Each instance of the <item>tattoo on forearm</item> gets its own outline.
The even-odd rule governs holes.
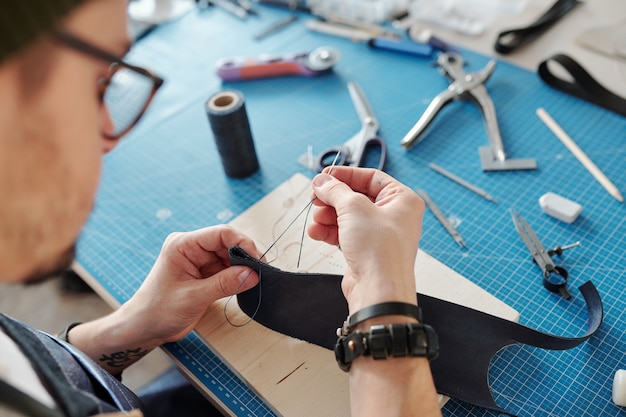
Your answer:
[[[128,349],[124,351],[115,352],[109,355],[103,354],[99,359],[100,362],[104,362],[108,366],[116,368],[120,367],[124,367],[136,361],[147,354],[148,350],[143,349],[139,347],[135,349]]]

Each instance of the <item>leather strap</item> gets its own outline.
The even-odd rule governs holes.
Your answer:
[[[372,318],[383,316],[400,315],[415,318],[421,323],[421,309],[417,306],[418,305],[400,302],[387,302],[373,305],[364,308],[349,316],[346,320],[341,330],[341,334],[345,335],[349,334],[356,325]]]
[[[538,74],[543,81],[550,86],[565,93],[589,102],[626,117],[626,99],[615,94],[604,87],[600,84],[577,62],[569,56],[562,54],[556,54],[540,63],[538,70]],[[551,72],[549,64],[552,61],[559,63],[569,74],[574,81],[563,80]]]
[[[80,322],[74,322],[70,324],[57,335],[57,338],[65,342],[70,343],[68,339],[68,334],[70,330],[79,325],[83,323]]]
[[[555,23],[581,2],[578,0],[557,0],[549,10],[540,17],[533,23],[527,27],[507,30],[498,34],[494,47],[496,51],[502,54],[507,54],[512,52],[516,49],[530,42],[547,30]]]

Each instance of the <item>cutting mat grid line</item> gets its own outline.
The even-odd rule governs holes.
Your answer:
[[[520,322],[557,335],[577,336],[584,332],[587,311],[576,288],[591,278],[603,298],[606,319],[597,336],[574,350],[555,352],[516,346],[501,351],[491,364],[490,379],[497,403],[519,415],[549,416],[577,415],[624,416],[623,411],[611,403],[612,373],[626,366],[626,252],[626,207],[614,201],[534,114],[537,107],[544,107],[624,193],[626,189],[626,120],[587,103],[563,95],[542,84],[537,75],[501,61],[486,86],[496,106],[505,148],[510,158],[536,158],[540,169],[528,172],[482,172],[477,148],[489,144],[480,112],[471,102],[453,102],[438,115],[422,141],[407,151],[398,144],[436,94],[449,84],[431,65],[429,60],[372,50],[361,44],[309,32],[295,24],[259,45],[249,35],[282,13],[269,8],[258,22],[237,22],[215,8],[202,13],[194,13],[154,31],[132,50],[129,60],[155,70],[167,80],[144,120],[114,152],[107,155],[95,211],[79,241],[78,262],[120,303],[131,297],[149,271],[168,233],[228,222],[295,173],[314,174],[296,162],[310,144],[316,152],[342,142],[357,131],[360,126],[345,83],[354,80],[362,87],[381,123],[380,135],[387,140],[389,159],[386,170],[412,188],[424,188],[454,222],[469,247],[462,251],[430,213],[425,213],[420,248],[521,312]],[[216,90],[235,88],[243,92],[262,170],[244,181],[225,177],[203,106]],[[212,72],[218,57],[241,55],[311,50],[321,45],[335,46],[343,54],[333,73],[315,78],[293,77],[223,84]],[[269,408],[194,335],[167,348],[185,367],[202,357],[203,363],[192,371],[238,416],[269,412]],[[519,210],[548,248],[581,240],[581,247],[566,252],[556,262],[569,270],[572,300],[568,302],[542,288],[540,272],[513,226],[509,209]],[[582,216],[571,226],[542,214],[537,199],[550,190],[583,204]],[[492,193],[500,204],[489,203],[427,168],[431,161]],[[444,409],[445,416],[490,416],[486,411],[452,401]],[[483,68],[489,58],[464,50],[469,71]]]

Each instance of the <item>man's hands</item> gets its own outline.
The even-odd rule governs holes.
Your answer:
[[[317,208],[308,230],[311,237],[335,245],[339,244],[347,262],[347,270],[342,281],[342,288],[348,302],[351,314],[367,306],[388,301],[399,301],[413,304],[417,303],[414,269],[424,210],[424,203],[417,194],[385,173],[377,170],[334,166],[332,175],[320,174],[313,181],[313,192],[318,197],[315,201]],[[375,360],[370,357],[360,357],[351,365],[350,376],[351,411],[354,416],[440,416],[436,393],[428,362],[425,358],[391,358],[387,360]],[[376,324],[403,323],[416,320],[405,316],[380,316],[359,324],[364,328]]]
[[[415,288],[414,267],[421,231],[424,203],[415,192],[383,172],[379,170],[334,166],[332,176],[322,173],[313,179],[313,192],[318,198],[314,201],[317,208],[308,231],[311,238],[340,246],[348,266],[342,285],[351,313],[370,305],[386,301],[400,301],[415,303]]]
[[[68,335],[69,341],[113,374],[117,374],[156,347],[164,343],[176,341],[186,336],[197,324],[211,304],[218,299],[245,291],[258,283],[258,275],[245,266],[229,266],[228,247],[235,245],[240,246],[253,256],[261,256],[252,240],[228,226],[216,226],[185,233],[173,233],[166,239],[156,263],[135,295],[116,311],[101,319],[74,327]]]
[[[142,316],[149,326],[143,331],[161,343],[176,341],[184,337],[194,328],[209,306],[216,300],[247,290],[258,283],[258,275],[248,268],[241,266],[230,266],[228,256],[228,247],[235,245],[240,246],[253,256],[261,256],[254,243],[244,235],[228,226],[216,226],[185,233],[173,233],[166,239],[156,263],[135,295],[123,306],[131,316]]]

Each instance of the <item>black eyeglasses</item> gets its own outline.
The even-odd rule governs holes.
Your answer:
[[[66,32],[58,31],[55,34],[56,39],[68,47],[91,56],[111,63],[108,75],[97,81],[100,92],[100,98],[106,107],[112,123],[106,127],[102,133],[105,138],[113,140],[119,139],[135,126],[142,117],[157,91],[164,81],[149,70],[126,63],[122,58],[90,44]]]

